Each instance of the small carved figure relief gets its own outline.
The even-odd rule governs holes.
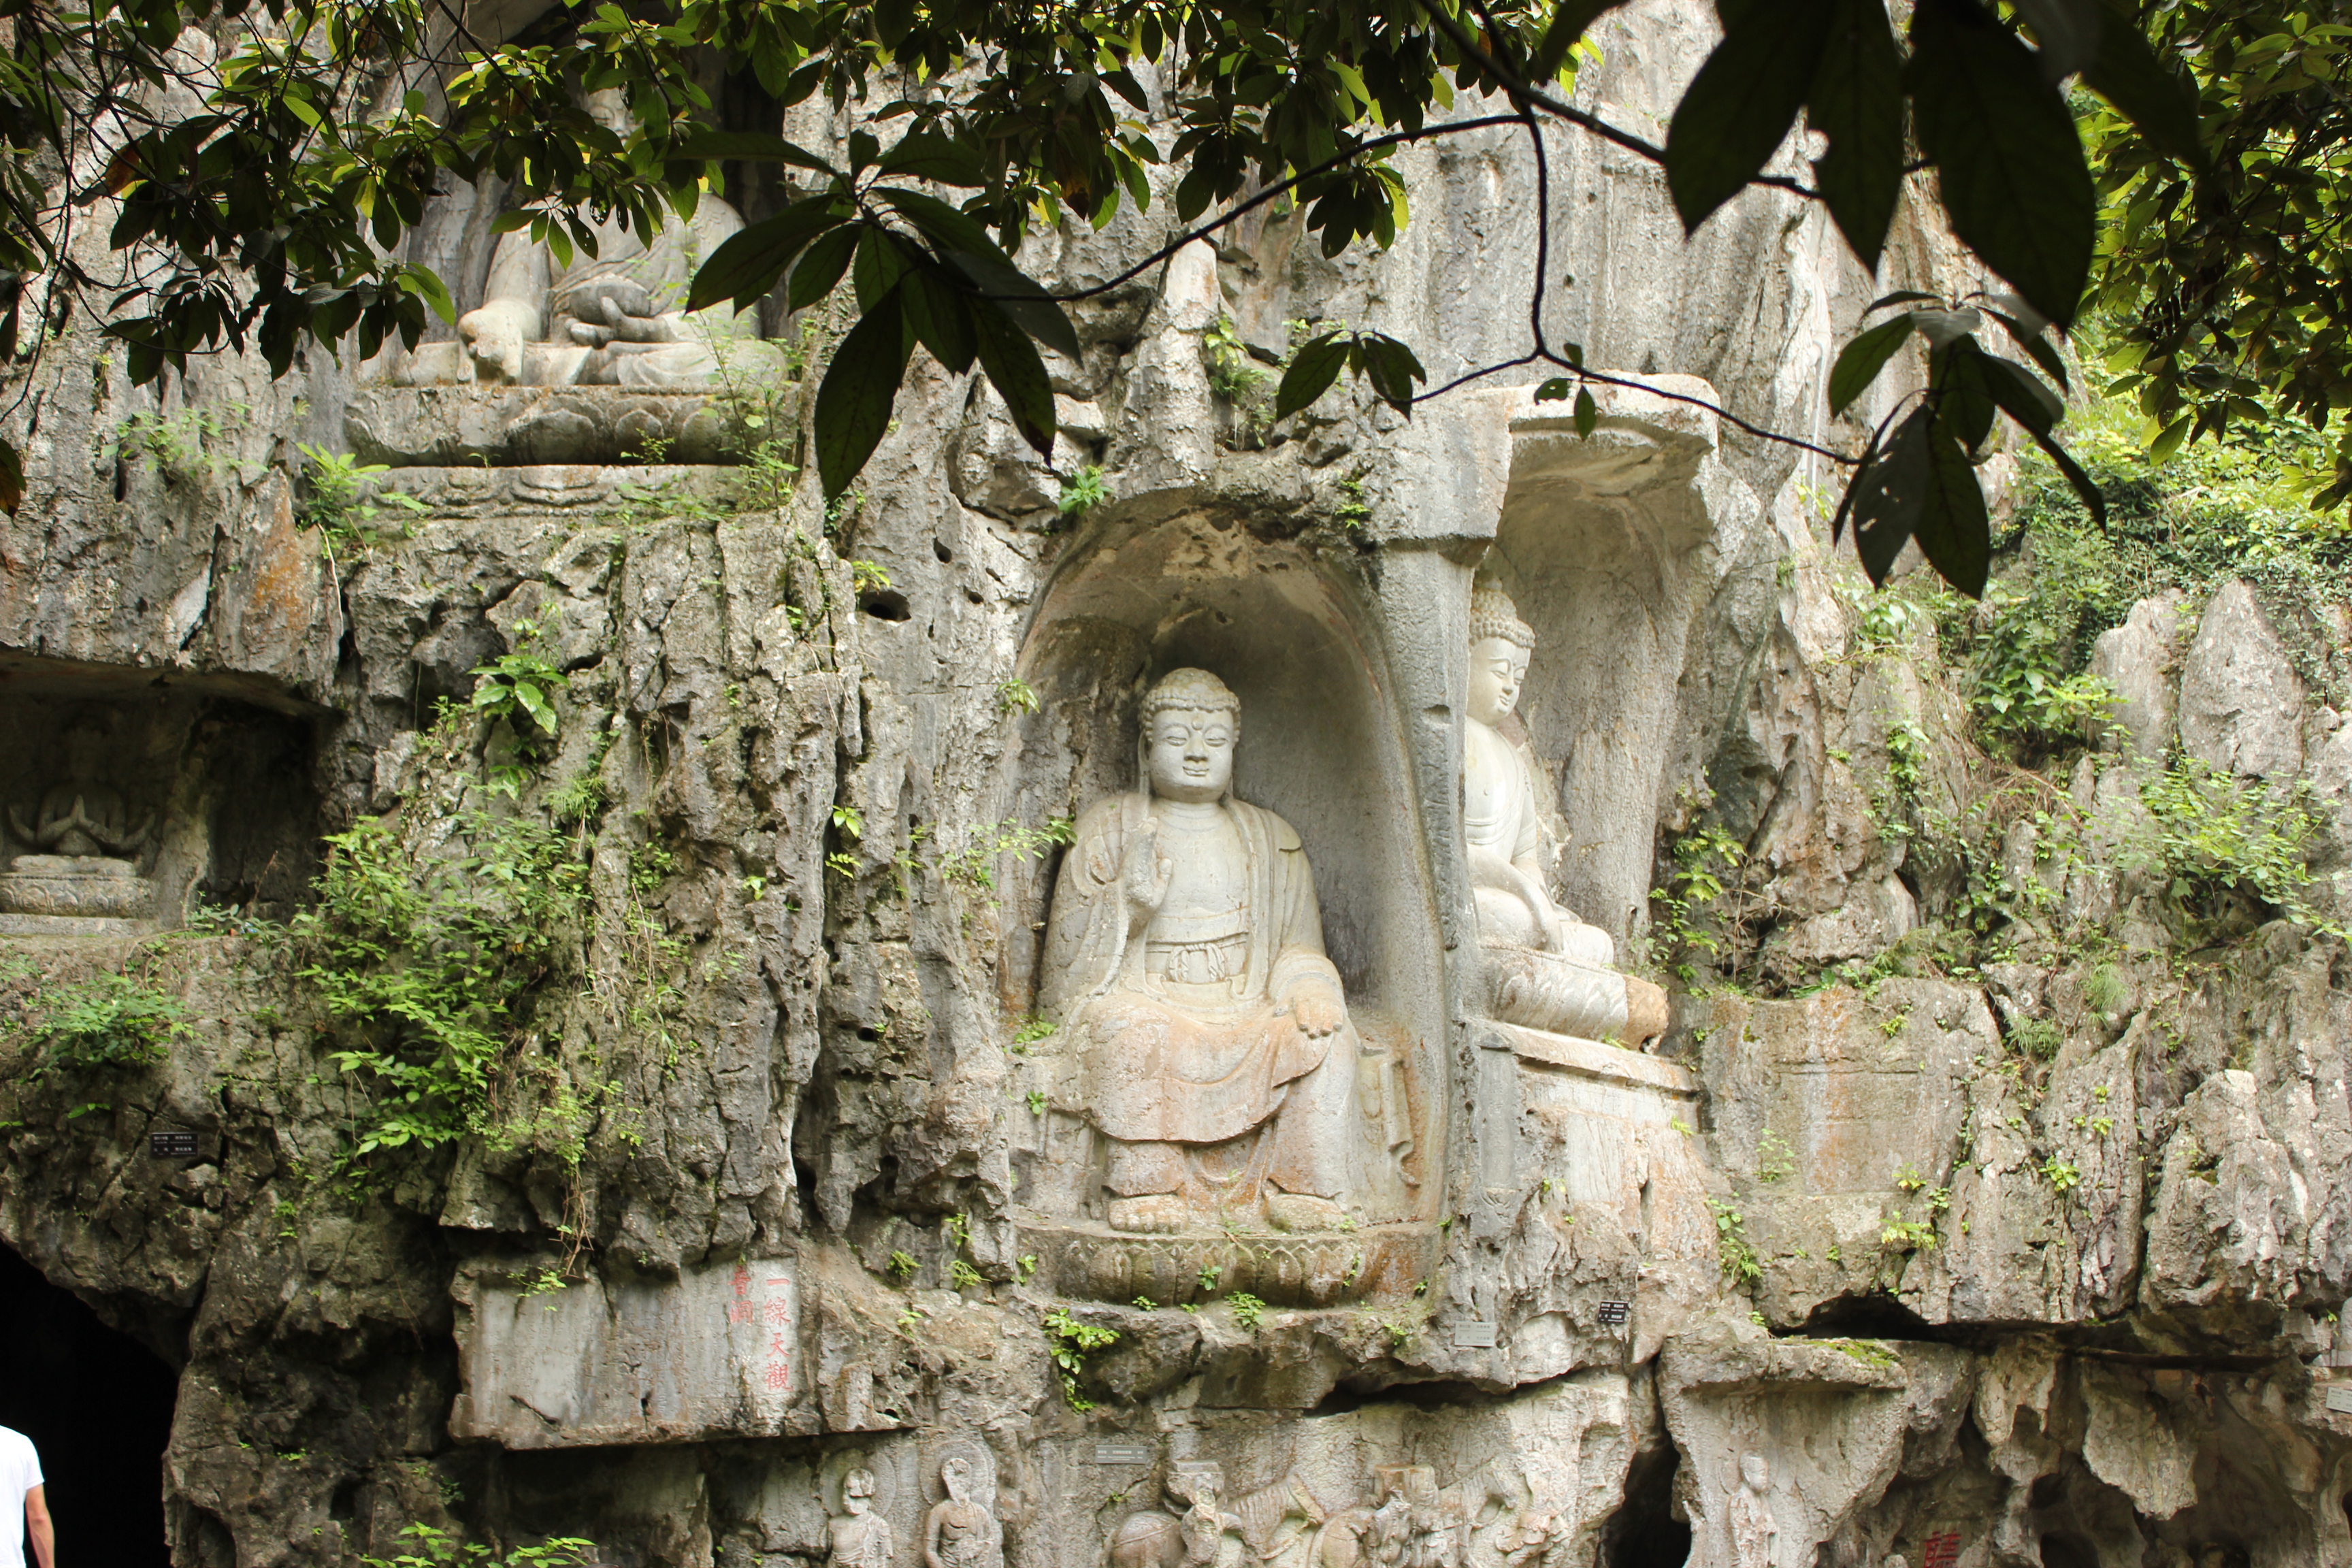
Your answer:
[[[1241,1518],[1222,1509],[1222,1468],[1209,1461],[1178,1461],[1164,1486],[1169,1499],[1183,1507],[1181,1516],[1156,1510],[1139,1511],[1124,1518],[1112,1534],[1108,1554],[1109,1568],[1215,1568],[1226,1532],[1243,1530]]]
[[[1382,1568],[1461,1568],[1463,1520],[1459,1509],[1440,1495],[1433,1468],[1423,1466],[1381,1465],[1377,1471],[1381,1500],[1372,1511],[1370,1538],[1372,1560]]]
[[[29,817],[17,804],[7,808],[8,826],[35,852],[16,857],[0,880],[0,912],[34,917],[118,920],[149,915],[153,895],[152,884],[139,875],[136,859],[152,831],[153,818],[135,819],[121,792],[105,779],[109,729],[102,715],[92,710],[74,717],[61,737],[65,775],[42,792]]]
[[[862,1467],[852,1469],[842,1479],[841,1505],[845,1513],[832,1517],[829,1526],[831,1550],[828,1561],[830,1568],[892,1568],[895,1555],[895,1541],[891,1524],[874,1509],[877,1483],[874,1472]]]
[[[1777,1527],[1765,1495],[1769,1483],[1769,1465],[1761,1455],[1750,1454],[1742,1458],[1739,1468],[1742,1485],[1730,1500],[1729,1518],[1734,1568],[1772,1568]]]
[[[1535,1506],[1520,1511],[1502,1542],[1502,1557],[1507,1568],[1566,1568],[1570,1530],[1558,1509]]]
[[[483,303],[458,320],[460,342],[420,345],[400,376],[407,384],[614,384],[651,388],[709,385],[725,371],[767,377],[781,369],[781,352],[759,338],[756,313],[714,307],[688,315],[681,308],[694,272],[713,249],[744,226],[740,214],[723,200],[706,195],[689,221],[673,216],[650,241],[615,218],[595,224],[597,251],[578,248],[565,264],[521,230],[502,237],[493,255]],[[589,93],[585,107],[605,127],[625,137],[633,126],[622,94],[610,89]]]
[[[924,1547],[927,1568],[1003,1568],[1003,1528],[997,1517],[993,1466],[984,1454],[961,1450],[950,1453],[940,1464],[939,1478],[946,1495],[931,1508],[926,1523]]]
[[[1255,1203],[1276,1229],[1314,1232],[1339,1226],[1356,1184],[1355,1037],[1337,970],[1326,955],[1312,871],[1297,835],[1278,815],[1234,798],[1231,775],[1241,721],[1238,699],[1213,674],[1181,668],[1160,679],[1142,701],[1140,743],[1144,788],[1096,801],[1080,817],[1053,898],[1040,1005],[1066,1031],[1081,1067],[1085,1111],[1108,1145],[1107,1220],[1117,1230],[1161,1234],[1202,1226]]]
[[[1492,1013],[1503,1021],[1574,1037],[1612,1035],[1635,1045],[1662,1034],[1666,1021],[1664,992],[1646,981],[1614,973],[1615,948],[1610,936],[1557,903],[1547,890],[1540,816],[1528,756],[1500,728],[1517,705],[1534,643],[1534,633],[1500,589],[1481,585],[1472,599],[1465,754],[1464,826]]]

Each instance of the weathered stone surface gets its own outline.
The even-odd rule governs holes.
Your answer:
[[[2302,771],[2304,684],[2251,590],[2242,581],[2231,580],[2217,591],[2206,607],[2181,669],[2179,729],[2186,751],[2214,767],[2237,775],[2289,779]]]
[[[774,1258],[688,1268],[673,1279],[606,1282],[593,1277],[576,1286],[528,1268],[477,1266],[460,1272],[454,1289],[462,1391],[449,1418],[452,1436],[521,1449],[772,1436],[814,1429],[799,1278],[794,1258]]]
[[[1733,203],[1686,246],[1653,170],[1556,134],[1551,338],[1622,369],[1590,436],[1515,370],[1397,418],[1350,381],[1277,427],[1211,341],[1285,354],[1302,319],[1397,332],[1443,380],[1525,351],[1530,160],[1519,132],[1399,150],[1416,219],[1391,251],[1326,258],[1270,212],[1073,309],[1082,353],[1049,363],[1062,438],[1047,466],[982,385],[919,356],[858,491],[829,509],[774,465],[724,466],[705,395],[622,387],[362,389],[322,359],[280,387],[242,360],[197,365],[159,403],[75,336],[45,357],[26,505],[0,540],[0,794],[35,808],[70,702],[160,703],[105,775],[161,821],[156,906],[226,903],[254,935],[14,942],[2,976],[0,1235],[182,1368],[165,1480],[182,1562],[243,1568],[391,1556],[412,1521],[508,1542],[575,1530],[638,1568],[923,1567],[950,1458],[989,1509],[1011,1568],[1627,1568],[1644,1563],[1877,1568],[2104,1562],[2298,1568],[2351,1553],[2352,1416],[2331,1408],[2328,1318],[2352,1292],[2352,1134],[2341,944],[2235,905],[2192,919],[2160,867],[2113,864],[2148,834],[2139,783],[2169,736],[2236,774],[2345,796],[2344,727],[2295,683],[2339,654],[2286,646],[2242,585],[2217,594],[2186,651],[2151,599],[2095,656],[2125,696],[2131,747],[1995,801],[2017,953],[1970,971],[1949,943],[1962,867],[1934,825],[1969,819],[1969,715],[1925,614],[1901,621],[1826,549],[1817,470],[1690,401],[1824,439],[1820,384],[1842,331],[1886,287],[1976,288],[1954,244],[1900,219],[1881,283],[1841,261],[1824,214],[1766,191]],[[1039,1016],[1063,817],[1140,788],[1135,718],[1152,680],[1190,664],[1242,694],[1236,792],[1294,829],[1349,1027],[1360,1203],[1326,1230],[1118,1231],[1083,1216],[1108,1174],[1073,1062],[1137,1043]],[[302,902],[320,837],[368,818],[396,835],[403,865],[468,877],[489,819],[552,828],[588,889],[535,1004],[499,1023],[500,1134],[351,1162],[353,1044],[421,1051],[416,1037],[353,1035],[271,925]],[[1602,932],[1624,969],[1668,973],[1660,910],[1687,832],[1716,827],[1744,858],[1694,928],[1726,947],[1653,1056],[1485,1016],[1468,653],[1478,580],[1504,588],[1530,628],[1512,802],[1567,847],[1537,890]],[[1616,121],[1657,124],[1715,37],[1704,7],[1658,0],[1611,13],[1578,91]],[[110,973],[155,988],[186,1015],[162,1061],[38,1074],[54,1003]],[[362,548],[298,530],[293,439],[402,465],[377,482],[422,504]],[[1072,288],[1111,279],[1163,240],[1173,169],[1149,210],[1032,238],[1023,265]],[[414,251],[485,302],[500,190],[436,202]],[[470,713],[486,665],[554,666],[554,732]],[[787,1257],[793,1355],[770,1389],[767,1278]],[[845,129],[811,103],[786,132],[824,148]],[[1109,499],[1063,513],[1065,485],[1090,466]],[[813,373],[833,350],[824,322],[790,322]],[[1872,421],[1918,384],[1914,365],[1864,399]],[[144,1135],[191,1131],[197,1156],[155,1160]],[[802,374],[771,412],[793,429],[816,382]],[[565,1289],[523,1296],[536,1268],[571,1259]],[[997,1538],[952,1513],[979,1568]]]
[[[2182,647],[2184,598],[2169,592],[2135,602],[2124,625],[2102,633],[2095,643],[2089,670],[2113,686],[2118,700],[2113,713],[2116,727],[2105,739],[2137,758],[2161,758],[2175,738],[2177,694]]]

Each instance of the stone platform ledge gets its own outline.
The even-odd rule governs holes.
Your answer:
[[[0,936],[24,938],[141,938],[151,934],[159,928],[152,920],[88,915],[0,913]]]
[[[380,488],[416,498],[434,517],[522,514],[567,515],[593,510],[614,510],[632,504],[632,492],[662,493],[723,502],[735,497],[742,470],[732,467],[707,465],[543,464],[502,468],[476,465],[419,466],[394,468],[376,479]]]
[[[734,431],[721,395],[713,390],[678,390],[608,386],[371,386],[355,390],[344,411],[344,439],[362,462],[400,467],[469,464],[500,467],[644,461],[659,447],[666,460],[693,464],[734,462]]]
[[[1679,1064],[1621,1047],[1491,1021],[1482,1021],[1524,1062],[1563,1070],[1587,1078],[1651,1089],[1695,1100],[1701,1088],[1696,1076]]]
[[[1278,1307],[1321,1307],[1373,1298],[1409,1296],[1415,1284],[1433,1276],[1442,1257],[1443,1238],[1433,1222],[1403,1222],[1309,1234],[1255,1233],[1233,1236],[1220,1232],[1148,1236],[1118,1232],[1105,1226],[1031,1218],[1020,1222],[1020,1250],[1039,1259],[1032,1289],[1124,1304],[1142,1296],[1163,1307],[1204,1302],[1241,1290]],[[1201,1274],[1214,1268],[1214,1287],[1203,1289]]]

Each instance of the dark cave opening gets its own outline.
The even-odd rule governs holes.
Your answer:
[[[1671,1447],[1637,1455],[1629,1469],[1623,1501],[1603,1526],[1600,1554],[1601,1568],[1681,1568],[1689,1557],[1693,1534],[1687,1522],[1674,1516],[1674,1488],[1679,1468],[1679,1452]]]
[[[2039,1546],[2043,1568],[2098,1568],[2098,1558],[2094,1549],[2085,1543],[2056,1532],[2042,1535]]]
[[[162,1487],[162,1459],[169,1436],[177,1385],[174,1373],[144,1345],[106,1326],[84,1302],[51,1283],[12,1250],[0,1246],[0,1336],[5,1336],[5,1360],[0,1360],[0,1424],[30,1436],[39,1458],[61,1561],[131,1568],[170,1568]],[[0,1526],[23,1531],[21,1515]]]

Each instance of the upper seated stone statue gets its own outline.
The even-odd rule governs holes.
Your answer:
[[[42,855],[76,858],[127,857],[135,853],[144,837],[143,826],[134,826],[121,793],[100,776],[106,731],[94,721],[86,720],[74,723],[62,737],[67,773],[43,794],[29,823],[18,808],[10,807],[10,823],[18,836]]]
[[[1465,826],[1482,942],[1552,951],[1602,968],[1614,964],[1615,952],[1612,937],[1554,902],[1544,887],[1540,823],[1528,766],[1519,749],[1496,728],[1512,713],[1529,663],[1534,637],[1507,595],[1497,589],[1480,587],[1473,595],[1467,717],[1465,737]]]
[[[1147,789],[1103,798],[1082,813],[1053,899],[1040,1005],[1064,1029],[1079,1061],[1087,1114],[1108,1143],[1107,1219],[1118,1230],[1166,1233],[1202,1224],[1262,1194],[1265,1218],[1279,1229],[1318,1230],[1340,1224],[1354,1187],[1356,1041],[1337,971],[1325,952],[1312,873],[1297,833],[1277,815],[1233,798],[1230,783],[1240,721],[1238,699],[1211,673],[1181,668],[1159,680],[1142,701],[1140,747]]]
[[[1546,885],[1540,819],[1530,763],[1518,745],[1498,729],[1513,711],[1528,668],[1535,635],[1500,589],[1482,585],[1473,594],[1465,742],[1464,827],[1490,1009],[1502,1021],[1554,1033],[1642,1044],[1662,1033],[1667,1021],[1664,993],[1648,981],[1614,973],[1614,941],[1553,900]]]
[[[759,337],[756,312],[716,306],[688,316],[681,308],[696,268],[717,247],[744,226],[738,212],[722,200],[705,196],[689,221],[672,216],[651,243],[614,219],[596,223],[597,255],[576,249],[568,267],[521,230],[502,237],[493,255],[483,303],[458,320],[459,342],[419,345],[398,378],[409,384],[615,384],[652,389],[710,385],[722,371],[769,376],[782,364],[780,352]],[[632,125],[621,93],[606,89],[588,95],[587,109],[604,126],[625,136]]]

